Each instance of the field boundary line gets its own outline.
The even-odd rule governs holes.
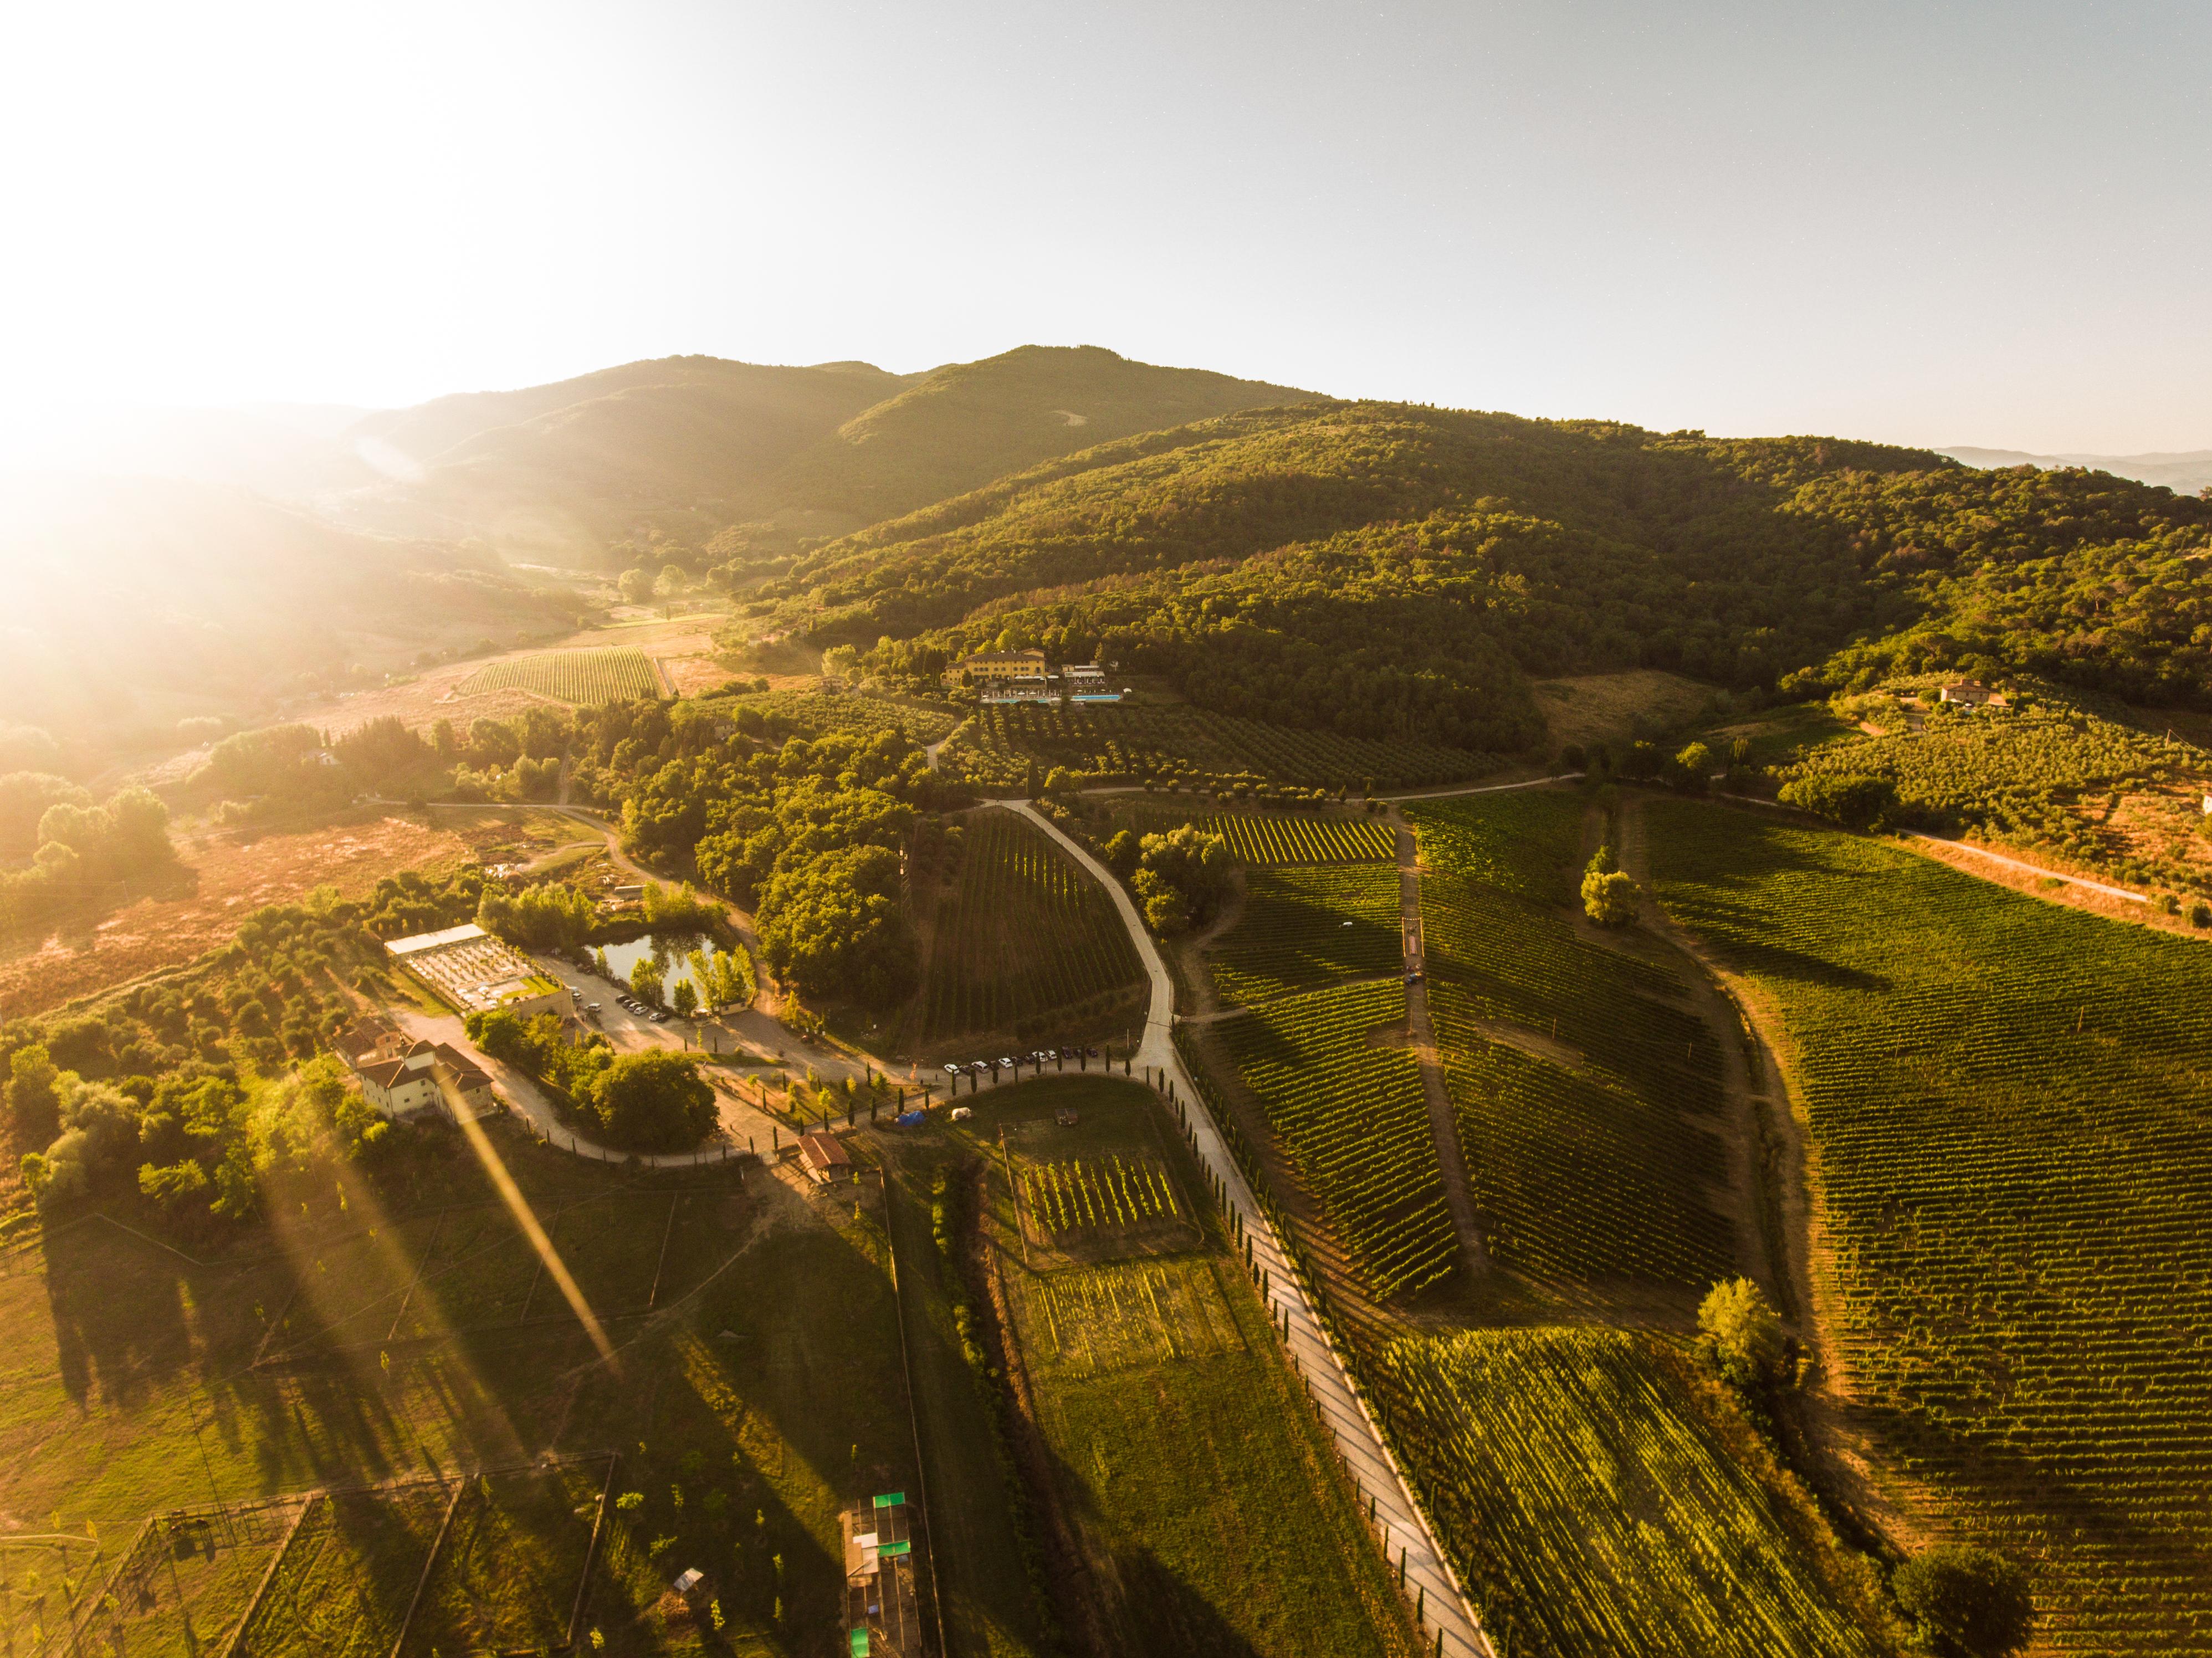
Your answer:
[[[455,1477],[453,1491],[426,1558],[414,1591],[390,1651],[390,1658],[399,1658],[413,1621],[424,1596],[454,1516],[472,1479],[482,1478],[481,1474],[459,1473]]]
[[[309,1515],[327,1495],[319,1489],[308,1494],[291,1521],[263,1574],[250,1600],[218,1653],[217,1658],[233,1658],[240,1648],[252,1621],[267,1597],[270,1589]]]
[[[1967,841],[1906,830],[1899,838],[1960,850],[2037,877],[2080,887],[2118,899],[2148,906],[2150,896],[2083,877],[2038,865]],[[1751,795],[1723,793],[1710,797],[1717,802],[1753,805],[1792,815],[1810,826],[1836,827],[1781,803]]]
[[[932,1520],[934,1512],[930,1503],[918,1412],[912,1382],[905,1304],[898,1275],[896,1236],[892,1220],[892,1188],[886,1167],[879,1161],[876,1168],[884,1206],[884,1239],[900,1335],[902,1377],[908,1406],[910,1439],[915,1452],[917,1489],[921,1499],[922,1527],[928,1554],[932,1620],[936,1629],[939,1658],[946,1658],[947,1649],[944,1636],[942,1606]]]
[[[581,1636],[581,1625],[587,1605],[589,1588],[619,1461],[619,1453],[608,1453],[608,1466],[572,1608],[564,1646],[572,1652]]]
[[[1217,1181],[1253,1252],[1252,1264],[1264,1272],[1270,1308],[1279,1307],[1291,1332],[1284,1339],[1289,1362],[1346,1447],[1345,1462],[1356,1489],[1376,1496],[1386,1510],[1388,1525],[1382,1546],[1387,1565],[1392,1531],[1408,1554],[1418,1546],[1423,1558],[1408,1561],[1407,1584],[1425,1611],[1419,1621],[1422,1636],[1433,1625],[1439,1654],[1449,1634],[1457,1652],[1498,1658],[1452,1564],[1440,1546],[1385,1436],[1304,1288],[1292,1259],[1213,1122],[1173,1042],[1173,981],[1128,893],[1091,854],[1025,801],[996,803],[1040,826],[1109,892],[1152,981],[1152,998],[1138,1061],[1168,1084],[1169,1098],[1198,1102],[1187,1118],[1199,1157]]]
[[[1433,790],[1379,794],[1370,798],[1387,802],[1419,802],[1466,795],[1526,789],[1582,780],[1587,774],[1580,770],[1554,775],[1499,784],[1448,786]]]

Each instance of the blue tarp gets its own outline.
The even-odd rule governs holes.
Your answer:
[[[925,1114],[920,1110],[915,1110],[899,1114],[896,1119],[896,1125],[902,1127],[921,1127],[926,1121]]]

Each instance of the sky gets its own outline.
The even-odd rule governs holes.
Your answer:
[[[2212,446],[2212,9],[2191,3],[1647,3],[1249,4],[693,0],[317,0],[312,4],[75,3],[0,13],[0,437],[35,431],[75,404],[406,404],[448,392],[531,385],[640,357],[696,351],[767,363],[860,358],[905,372],[1033,343],[1085,344],[1330,392],[1745,434],[1815,431],[1919,444],[2118,453]]]

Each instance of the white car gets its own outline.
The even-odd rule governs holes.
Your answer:
[[[960,1106],[953,1108],[951,1114],[951,1120],[957,1122],[967,1121],[972,1117],[972,1108],[966,1106]]]

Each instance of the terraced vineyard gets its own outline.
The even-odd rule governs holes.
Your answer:
[[[2008,1552],[2034,1572],[2043,1648],[2065,1653],[2212,1654],[2212,954],[2193,944],[2034,902],[1873,841],[1780,824],[1719,806],[1665,799],[1649,808],[1654,872],[1661,899],[1754,984],[1785,1024],[1819,1160],[1838,1317],[1832,1332],[1863,1413],[1942,1528]]]
[[[1377,1379],[1415,1480],[1431,1494],[1431,1512],[1502,1649],[1571,1658],[1852,1658],[1877,1652],[1840,1608],[1853,1599],[1810,1518],[1777,1502],[1707,1426],[1656,1339],[1610,1329],[1492,1330],[1401,1340],[1384,1350]]]
[[[1395,834],[1389,827],[1368,820],[1234,812],[1207,812],[1148,803],[1116,805],[1112,811],[1115,825],[1142,834],[1161,833],[1186,823],[1224,838],[1238,860],[1249,866],[1389,860],[1395,856]]]
[[[1308,787],[1417,786],[1462,780],[1497,769],[1494,757],[1409,741],[1376,741],[1275,726],[1183,705],[1057,708],[1032,703],[984,707],[961,726],[940,756],[945,768],[984,788],[1022,787],[1033,762],[1040,771],[1058,766],[1096,778],[1187,783],[1218,789],[1239,782],[1275,781]]]
[[[1370,1046],[1368,1033],[1406,1017],[1405,987],[1395,981],[1319,991],[1277,1001],[1218,1028],[1224,1043],[1300,1172],[1358,1259],[1372,1289],[1380,1297],[1411,1292],[1451,1272],[1458,1251],[1416,1061],[1406,1048]]]
[[[933,1042],[969,1032],[1028,1029],[1049,1017],[1079,1017],[1102,1007],[1141,981],[1141,966],[1110,897],[1032,826],[1008,811],[990,809],[967,819],[959,870],[939,902],[922,1007],[923,1041]]]
[[[1395,865],[1363,864],[1251,871],[1243,914],[1217,944],[1210,967],[1217,988],[1225,1000],[1253,1004],[1306,987],[1360,974],[1395,974],[1402,965],[1401,885]]]
[[[518,689],[580,706],[593,706],[615,700],[657,700],[666,695],[656,668],[643,652],[633,647],[538,652],[492,661],[462,682],[456,694],[464,696],[501,689]]]

